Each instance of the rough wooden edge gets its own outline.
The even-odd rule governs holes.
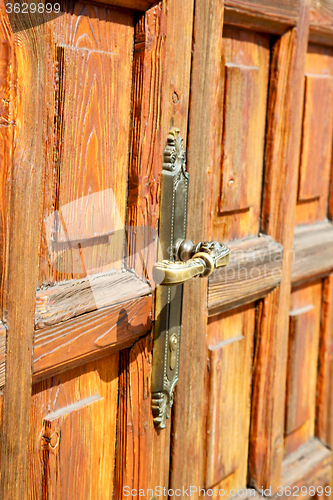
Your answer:
[[[68,369],[73,366],[77,366],[132,345],[136,339],[149,331],[151,324],[152,296],[146,296],[141,298],[119,303],[112,306],[88,313],[55,326],[36,331],[34,342],[33,382],[41,380]]]
[[[301,0],[297,27],[288,31],[274,43],[272,52],[265,159],[264,192],[262,216],[262,232],[269,235],[284,247],[284,254],[281,285],[265,298],[261,303],[257,335],[256,355],[254,363],[249,458],[249,482],[258,489],[271,487],[273,495],[281,483],[284,429],[285,387],[287,363],[289,308],[292,260],[289,256],[289,252],[293,247],[293,231],[295,220],[298,172],[297,168],[300,149],[305,59],[307,49],[310,0]]]
[[[269,237],[263,235],[260,237],[249,238],[244,240],[228,244],[230,251],[230,261],[228,266],[215,271],[209,279],[208,294],[208,312],[209,316],[220,313],[238,306],[249,303],[264,297],[273,289],[280,284],[282,271],[283,247]]]
[[[292,271],[292,282],[293,286],[299,285],[314,279],[326,276],[333,270],[333,225],[328,221],[323,223],[317,223],[310,226],[300,226],[295,229],[294,238],[294,244],[292,258],[293,262]]]
[[[317,439],[313,438],[298,448],[295,452],[291,454],[283,461],[282,470],[282,477],[281,486],[285,489],[287,486],[291,488],[292,492],[294,487],[300,487],[305,486],[308,494],[300,496],[305,499],[313,497],[309,492],[309,487],[312,486],[316,488],[318,486],[330,485],[331,478],[332,458],[331,452]],[[289,498],[288,494],[277,497],[285,499]]]
[[[37,291],[36,298],[35,327],[37,330],[52,326],[95,310],[107,307],[129,300],[135,299],[151,293],[151,287],[142,281],[129,271],[125,271],[93,276],[79,280],[72,280],[65,282]]]
[[[219,164],[220,159],[216,149],[216,131],[220,118],[217,103],[219,99],[221,82],[220,75],[220,65],[222,54],[223,0],[196,0],[194,19],[189,128],[187,155],[190,184],[187,237],[193,241],[201,241],[209,236],[209,205],[211,200],[207,194],[211,192],[213,165]],[[170,487],[174,489],[204,484],[206,443],[206,430],[205,426],[206,412],[206,344],[207,310],[205,299],[207,295],[207,280],[192,280],[184,285],[182,341],[180,348],[180,364],[179,383],[176,390],[172,424],[172,445]],[[183,465],[186,456],[186,466]]]

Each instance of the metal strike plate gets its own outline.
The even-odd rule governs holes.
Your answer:
[[[178,381],[183,291],[183,284],[173,286],[157,286],[155,297],[155,314],[153,360],[152,375],[152,408],[154,423],[157,428],[165,428],[166,423],[173,400],[174,389]],[[161,195],[160,204],[158,260],[167,260],[174,263],[174,247],[177,240],[186,238],[186,234],[189,178],[186,169],[185,151],[179,129],[173,127],[168,134],[161,176]]]
[[[164,428],[173,402],[174,389],[178,381],[182,315],[183,285],[185,281],[194,277],[207,277],[216,269],[226,265],[229,261],[229,250],[226,245],[216,242],[202,242],[196,245],[186,239],[188,193],[189,177],[186,171],[185,154],[179,129],[172,128],[167,139],[167,146],[164,153],[164,160],[161,178],[161,190],[159,232],[159,249],[158,262],[154,265],[153,276],[156,283],[164,286],[157,286],[156,291],[152,383],[152,408],[154,423],[157,428]]]

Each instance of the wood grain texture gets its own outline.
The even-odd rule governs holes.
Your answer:
[[[149,487],[153,490],[158,486],[168,485],[169,471],[167,467],[157,465],[166,461],[170,443],[170,431],[169,426],[162,432],[155,430],[151,412],[151,381],[152,359],[152,337],[149,335],[138,341],[132,348],[122,352],[121,356],[119,386],[117,445],[117,456],[115,474],[116,485],[115,496],[116,500],[124,498],[123,486],[138,490],[142,489],[146,492]],[[128,498],[135,499],[136,495],[128,495]],[[167,494],[161,496],[167,499]]]
[[[228,488],[240,489],[246,485],[247,469],[247,453],[243,452],[248,449],[248,445],[250,410],[249,402],[251,390],[252,356],[253,340],[255,325],[255,311],[253,306],[246,306],[235,311],[209,319],[207,331],[208,353],[208,389],[207,440],[207,451],[205,488],[211,488],[229,476]]]
[[[126,271],[122,272],[94,276],[80,280],[71,280],[46,288],[37,291],[36,298],[35,328],[38,330],[63,322],[89,312],[107,307],[127,301],[137,299],[152,292],[150,287],[139,279],[132,273]]]
[[[271,487],[273,495],[280,484],[283,453],[285,386],[287,359],[290,283],[292,261],[289,254],[293,246],[293,232],[297,191],[297,173],[294,166],[298,162],[300,150],[301,129],[305,59],[307,44],[310,2],[300,1],[300,10],[297,28],[287,31],[272,47],[270,85],[268,104],[268,118],[266,136],[265,171],[262,216],[262,231],[284,246],[284,254],[281,285],[262,302],[259,317],[256,356],[254,366],[249,459],[249,479],[251,484],[256,485],[258,489]]]
[[[219,269],[214,272],[209,279],[208,294],[208,313],[210,316],[246,303],[252,302],[267,295],[272,289],[278,286],[281,280],[281,272],[283,256],[283,247],[275,242],[270,238],[265,236],[254,238],[250,238],[230,243],[228,245],[230,249],[230,260],[228,266]]]
[[[259,229],[259,217],[261,198],[262,178],[268,79],[269,55],[269,36],[245,30],[225,27],[223,31],[223,51],[220,69],[221,75],[220,89],[222,93],[217,104],[222,124],[214,133],[220,157],[214,169],[214,187],[211,205],[211,240],[225,241],[258,235]]]
[[[292,256],[292,281],[293,285],[304,283],[312,279],[323,276],[327,276],[333,268],[333,225],[329,222],[324,222],[315,224],[308,226],[300,226],[295,228],[294,245]]]
[[[317,390],[316,413],[316,436],[327,446],[331,449],[333,448],[333,374],[332,356],[333,348],[333,276],[332,274],[323,281],[320,338],[318,377]]]
[[[329,189],[329,182],[331,167],[332,133],[333,117],[331,112],[333,96],[333,50],[319,45],[309,44],[306,57],[304,102],[302,132],[302,144],[300,162],[298,201],[296,209],[296,224],[309,224],[321,220],[325,220],[327,216],[327,204]]]
[[[315,424],[316,391],[320,325],[322,283],[319,281],[311,285],[294,289],[291,295],[288,356],[286,395],[285,438],[285,456],[291,453],[314,436]],[[308,384],[303,383],[307,378]]]
[[[187,237],[194,241],[209,239],[209,221],[207,215],[209,211],[209,197],[202,194],[212,192],[212,166],[220,163],[220,154],[215,135],[221,126],[220,111],[221,88],[220,67],[222,52],[223,2],[212,0],[196,0],[194,20],[192,65],[188,146],[187,150],[190,181]],[[207,393],[205,384],[206,366],[206,344],[207,312],[204,298],[207,296],[207,280],[193,280],[184,285],[182,338],[181,343],[179,383],[177,387],[173,413],[170,485],[173,489],[187,487],[195,484],[204,486],[205,474],[205,444],[206,430],[205,425],[206,397]],[[186,457],[186,467],[184,467],[184,457]],[[198,494],[192,497],[198,499]]]
[[[38,286],[121,268],[125,239],[125,221],[131,113],[132,54],[134,35],[134,12],[105,6],[76,3],[69,1],[62,16],[45,25],[44,41],[47,52],[45,68],[49,75],[44,87],[43,128],[43,167],[45,175],[43,210],[43,226],[41,230]]]
[[[43,86],[43,70],[44,50],[40,27],[31,28],[34,17],[22,15],[16,17],[22,31],[15,35],[15,44],[11,39],[10,28],[3,3],[1,5],[2,26],[5,26],[7,40],[11,45],[13,66],[11,98],[12,119],[15,124],[15,137],[6,146],[7,152],[12,155],[7,165],[8,184],[5,203],[7,207],[4,232],[6,243],[3,284],[4,289],[3,302],[3,318],[8,330],[8,338],[6,368],[6,384],[4,388],[1,441],[1,463],[6,465],[2,470],[0,489],[0,498],[25,498],[26,481],[28,468],[28,457],[29,412],[31,393],[31,369],[35,292],[38,260],[38,236],[40,232],[41,212],[41,200],[40,195],[43,183],[42,154],[42,130],[41,125],[42,108],[39,101]]]
[[[302,486],[308,487],[303,489],[304,498],[311,498],[309,487],[313,485],[316,489],[319,486],[325,486],[330,484],[332,461],[331,453],[318,439],[314,438],[303,445],[295,452],[289,455],[283,462],[281,486],[284,488],[287,486],[291,487],[292,491],[298,492],[297,488],[293,491],[293,487],[299,487],[299,492]],[[284,499],[288,498],[288,494],[278,497]]]
[[[100,361],[90,363],[34,385],[31,403],[31,422],[29,440],[29,455],[34,458],[30,463],[27,499],[44,498],[62,500],[79,499],[77,500],[111,498],[114,486],[112,470],[114,466],[116,443],[117,394],[118,386],[118,354],[113,354]]]
[[[80,365],[88,360],[99,358],[111,351],[122,349],[132,344],[137,338],[150,330],[151,324],[152,296],[148,296],[140,299],[135,299],[83,315],[52,327],[36,331],[34,339],[34,351],[33,374],[34,380],[42,379],[63,371],[71,367]]]

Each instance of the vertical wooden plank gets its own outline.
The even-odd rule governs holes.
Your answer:
[[[208,322],[207,333],[209,365],[208,409],[207,416],[207,453],[205,487],[209,489],[218,485],[224,487],[227,491],[233,488],[238,490],[246,486],[247,472],[247,456],[249,432],[253,340],[255,324],[255,312],[254,305],[252,304],[230,312],[210,318]]]
[[[332,358],[333,350],[333,276],[332,274],[323,281],[323,286],[321,324],[319,358],[319,365],[317,391],[316,436],[327,446],[333,450],[333,356]]]
[[[13,105],[13,120],[15,124],[15,138],[12,148],[12,157],[10,171],[10,197],[5,231],[8,231],[8,252],[6,252],[6,282],[4,301],[4,318],[8,331],[7,368],[3,410],[1,441],[1,456],[2,470],[0,490],[0,498],[26,498],[26,484],[28,465],[29,412],[31,393],[31,378],[32,346],[34,322],[35,292],[38,258],[38,235],[40,231],[41,201],[41,191],[43,178],[41,153],[42,137],[40,96],[42,91],[44,49],[42,42],[43,26],[31,27],[31,17],[23,14],[16,16],[16,21],[22,29],[15,34],[14,53],[14,71],[13,82],[16,92],[12,99]],[[2,16],[6,15],[2,6]],[[7,144],[9,150],[11,145]]]
[[[148,336],[138,342],[130,349],[126,350],[121,353],[119,388],[118,423],[117,454],[115,476],[115,499],[130,498],[135,500],[135,496],[128,493],[133,490],[139,492],[140,488],[145,491],[151,487],[151,497],[156,487],[167,487],[169,478],[168,461],[169,457],[170,427],[168,426],[162,431],[155,431],[151,410],[151,379],[152,357],[152,337]]]
[[[159,211],[159,190],[161,163],[168,133],[172,126],[179,128],[186,146],[188,122],[192,36],[194,0],[184,0],[181,4],[176,0],[161,0],[145,13],[138,22],[135,37],[133,87],[133,123],[131,159],[129,181],[129,226],[140,226],[156,229]],[[139,354],[135,362],[132,354],[137,353],[138,347],[131,352],[132,358],[128,359],[128,352],[121,353],[121,365],[124,369],[124,374],[121,378],[121,390],[124,395],[120,401],[119,412],[125,411],[124,417],[119,418],[117,440],[121,444],[117,459],[116,473],[119,483],[115,498],[122,498],[122,487],[127,485],[126,481],[141,488],[167,487],[169,481],[170,435],[171,419],[168,420],[166,429],[157,432],[152,425],[150,386],[144,383],[146,393],[142,394],[142,373],[148,371],[145,350]],[[143,261],[138,269],[142,277],[149,277],[149,268],[152,255],[156,260],[156,255],[151,248],[147,253],[142,252]],[[136,415],[128,405],[132,404],[130,397],[137,401],[141,409],[141,415]],[[135,253],[136,241],[131,241],[131,253]],[[141,453],[146,459],[137,461],[137,453]]]
[[[285,456],[291,453],[314,436],[315,424],[315,413],[317,370],[318,360],[322,283],[320,281],[309,286],[294,289],[291,295],[291,301],[288,356],[287,377],[285,435]],[[307,385],[303,382],[308,379]]]
[[[289,309],[293,238],[297,189],[297,168],[300,150],[305,58],[307,45],[309,18],[309,0],[301,0],[300,5],[300,13],[297,27],[285,33],[274,45],[272,54],[266,147],[266,165],[262,220],[262,230],[284,246],[284,255],[281,285],[262,302],[258,329],[257,352],[254,370],[249,462],[250,482],[259,489],[271,487],[273,494],[281,483],[281,471],[283,455],[283,444],[285,389],[287,358]]]
[[[209,223],[208,215],[210,200],[205,194],[211,192],[213,165],[220,163],[220,151],[217,147],[215,135],[222,124],[219,121],[221,105],[220,98],[220,67],[222,51],[223,2],[212,0],[197,0],[195,6],[193,42],[194,51],[192,65],[188,149],[188,168],[190,180],[188,228],[187,235],[193,242],[208,239]],[[206,280],[194,280],[185,284],[183,306],[183,329],[181,345],[179,383],[176,390],[173,416],[170,487],[174,489],[198,485],[204,486],[205,464],[205,434],[206,388],[205,384],[206,364],[206,347],[207,309],[206,305],[207,289]],[[198,494],[191,495],[196,499]],[[183,465],[186,456],[186,466]]]

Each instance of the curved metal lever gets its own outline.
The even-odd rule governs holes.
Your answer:
[[[195,246],[191,241],[185,239],[176,241],[175,250],[175,257],[180,260],[173,261],[164,260],[155,264],[153,270],[153,278],[155,282],[161,285],[168,286],[181,284],[191,278],[197,277],[208,277],[217,268],[228,265],[230,249],[225,245],[217,242],[202,242]]]

